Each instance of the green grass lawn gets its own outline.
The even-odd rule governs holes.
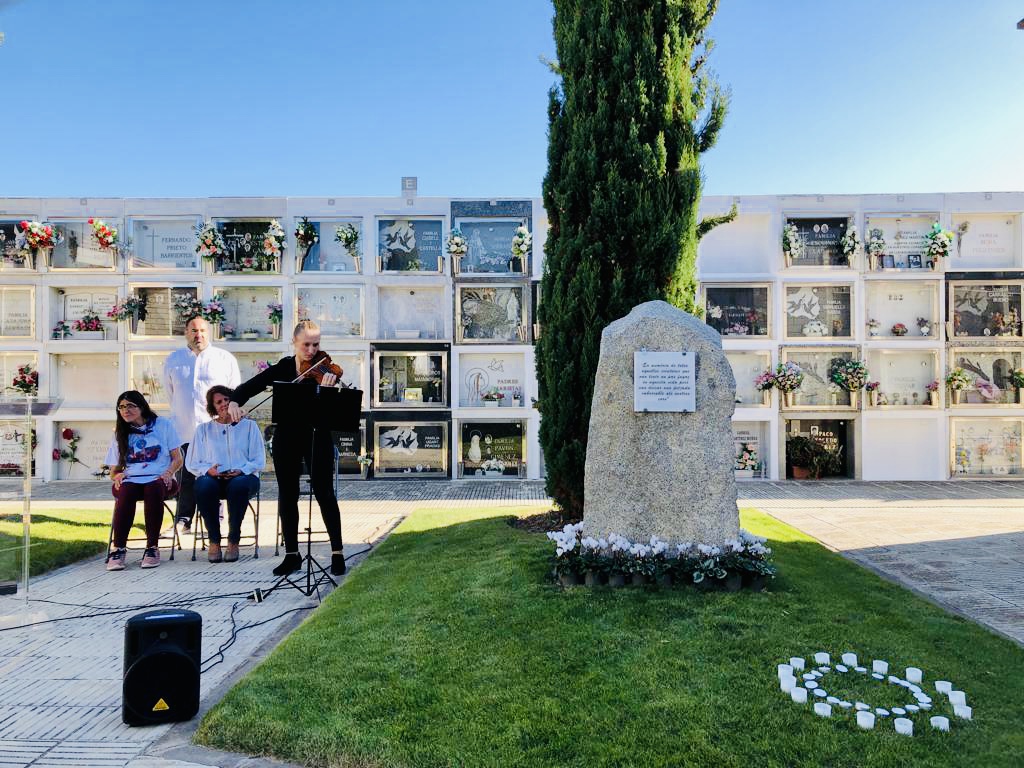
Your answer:
[[[795,530],[755,511],[743,513],[744,527],[773,541],[781,576],[763,593],[700,593],[694,590],[559,588],[546,578],[551,545],[544,537],[509,527],[506,510],[417,511],[327,599],[322,607],[220,702],[201,723],[195,740],[206,745],[323,766],[907,766],[1024,766],[1024,650],[968,622],[946,613],[828,551]],[[908,664],[923,668],[928,690],[935,679],[949,679],[966,691],[976,719],[970,723],[954,722],[950,734],[931,731],[926,712],[915,716],[915,737],[896,736],[888,720],[875,732],[858,731],[851,715],[824,720],[778,691],[775,664],[820,650],[886,659],[897,674]],[[913,699],[895,695],[895,687],[861,679],[843,693],[885,707]],[[951,714],[936,694],[936,714]]]
[[[108,541],[111,510],[52,509],[33,513],[30,535],[31,550],[30,557],[30,573],[34,576],[90,556],[104,552]],[[0,513],[0,580],[20,580],[22,565],[21,547],[23,543],[21,513]]]

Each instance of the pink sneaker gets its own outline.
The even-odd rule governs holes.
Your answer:
[[[121,548],[112,550],[108,555],[106,566],[106,571],[119,571],[125,569],[126,549]]]
[[[158,547],[148,547],[145,551],[141,563],[142,569],[153,568],[160,566],[160,555]]]

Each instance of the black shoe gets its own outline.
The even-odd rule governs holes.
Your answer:
[[[346,574],[347,569],[344,554],[332,554],[330,571],[331,575],[338,576]]]
[[[299,570],[302,564],[302,557],[296,553],[288,553],[277,567],[273,568],[273,575],[277,576],[281,576],[289,574]]]

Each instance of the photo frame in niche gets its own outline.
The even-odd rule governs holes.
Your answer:
[[[520,477],[525,475],[526,451],[526,434],[525,423],[520,420],[506,421],[473,420],[459,422],[459,477],[476,479]]]
[[[298,320],[309,319],[316,321],[321,327],[323,337],[339,338],[361,337],[363,333],[363,286],[330,285],[326,287],[296,286],[295,290],[297,314]]]
[[[922,269],[924,266],[921,254],[908,254],[907,258],[908,260],[908,268],[913,269]]]
[[[382,272],[427,272],[440,273],[443,263],[443,252],[442,221],[438,219],[385,218],[377,220],[377,237],[378,269]]]
[[[400,477],[448,477],[448,422],[380,421],[374,423],[374,473],[377,478]]]
[[[852,338],[852,306],[853,290],[850,284],[827,284],[811,285],[785,285],[786,302],[785,308],[786,338]]]
[[[766,337],[770,335],[770,286],[753,284],[740,285],[710,284],[704,288],[705,312],[705,322],[724,336],[757,336]]]
[[[6,286],[0,288],[0,338],[27,339],[35,338],[35,288],[30,286]]]
[[[139,312],[139,319],[131,333],[133,338],[141,337],[152,338],[183,338],[188,317],[201,302],[198,297],[199,291],[198,286],[173,286],[133,284],[129,286],[129,293],[143,302]]]
[[[1024,433],[1024,420],[1016,418],[976,419],[953,418],[951,422],[950,459],[952,476],[1019,476],[1024,474],[1024,465],[1022,461],[1022,437]]]
[[[166,271],[184,271],[199,272],[202,267],[200,258],[196,253],[196,228],[202,225],[202,218],[198,216],[175,218],[128,218],[126,229],[131,235],[123,239],[119,246],[122,257],[127,261],[129,271],[143,272]]]
[[[526,325],[525,287],[521,285],[457,285],[456,289],[457,337],[458,342],[493,342],[520,343],[529,341]]]
[[[883,269],[893,269],[898,268],[894,256],[890,254],[885,254],[880,257],[880,264]]]
[[[973,347],[952,349],[949,355],[949,366],[962,368],[973,381],[973,386],[960,392],[960,405],[1017,405],[1017,392],[1012,383],[1011,371],[1022,366],[1022,349],[994,349]]]
[[[523,258],[513,256],[511,251],[512,241],[518,227],[527,224],[525,219],[461,219],[456,219],[455,226],[461,230],[467,242],[467,253],[458,260],[457,273],[462,274],[523,274],[529,269]]]
[[[111,271],[115,268],[118,246],[101,247],[87,219],[75,220],[51,220],[46,223],[53,225],[55,232],[55,245],[50,254],[49,265],[52,270],[102,270]],[[123,229],[119,219],[103,219],[109,227],[118,229],[120,235]]]
[[[1013,338],[1020,337],[1022,332],[1022,292],[1024,288],[1024,281],[1000,282],[964,281],[949,283],[950,311],[953,337],[974,338],[1005,337]]]

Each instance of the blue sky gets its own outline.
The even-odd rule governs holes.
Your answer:
[[[353,0],[329,2],[104,0],[0,0],[0,82],[5,84],[9,107],[0,135],[4,151],[0,196],[396,195],[402,175],[417,175],[422,196],[538,196],[546,165],[546,92],[555,79],[538,57],[555,57],[550,0],[470,1]],[[710,64],[732,93],[732,109],[716,147],[705,156],[706,194],[738,194],[1024,190],[1024,32],[1014,29],[1024,10],[1019,0],[724,0],[711,29],[717,45]]]

